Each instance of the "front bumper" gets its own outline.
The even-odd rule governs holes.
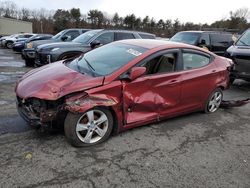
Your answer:
[[[42,126],[46,126],[51,124],[52,122],[57,121],[59,116],[59,112],[62,112],[62,110],[51,110],[43,108],[41,108],[39,114],[32,105],[27,101],[30,99],[25,100],[19,97],[17,97],[16,100],[16,104],[18,112],[23,119],[28,123],[34,127],[36,127],[38,128]]]
[[[23,49],[22,51],[22,55],[23,59],[30,60],[35,60],[35,54],[36,54],[34,49]]]
[[[35,55],[35,64],[38,66],[42,66],[48,64],[52,62],[51,57],[51,55],[46,53],[42,53],[36,52]]]
[[[26,122],[32,126],[37,128],[41,127],[42,123],[40,122],[40,118],[36,116],[33,113],[32,115],[28,109],[27,109],[22,105],[20,105],[20,104],[17,99],[16,103],[17,109],[19,114]]]
[[[239,78],[243,79],[250,80],[250,56],[237,56],[233,58],[232,58],[235,64],[234,63],[234,67],[232,71],[231,72],[230,76],[235,78]]]

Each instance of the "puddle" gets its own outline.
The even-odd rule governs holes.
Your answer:
[[[23,74],[25,74],[25,72],[0,72],[0,82],[8,83],[12,83],[17,81],[18,79],[22,77]]]
[[[15,57],[2,56],[1,55],[0,60],[13,60],[14,58]]]
[[[0,100],[0,106],[7,105],[13,103],[15,103],[15,100]]]
[[[22,62],[10,61],[12,62],[0,62],[0,67],[23,67],[26,65]]]
[[[5,105],[9,103],[6,101],[0,101],[0,105]]]

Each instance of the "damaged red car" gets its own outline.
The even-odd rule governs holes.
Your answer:
[[[32,125],[39,126],[46,126],[56,122],[63,126],[67,140],[74,146],[88,146],[100,143],[108,138],[111,134],[123,131],[127,129],[195,111],[215,112],[219,108],[223,95],[222,90],[227,89],[229,85],[229,70],[232,65],[232,61],[226,58],[221,57],[197,47],[185,44],[163,41],[139,39],[141,40],[127,40],[115,42],[101,47],[87,53],[76,59],[57,62],[31,71],[24,75],[18,82],[16,87],[17,107],[21,116]]]

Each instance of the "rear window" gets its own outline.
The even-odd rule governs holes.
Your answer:
[[[145,34],[139,33],[140,37],[143,39],[155,39],[155,36],[153,35]]]
[[[135,38],[133,34],[131,33],[125,33],[120,32],[116,33],[116,40],[121,40],[130,39],[134,39]]]

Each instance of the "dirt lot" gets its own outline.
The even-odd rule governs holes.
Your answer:
[[[15,96],[14,91],[15,81],[23,74],[28,71],[19,55],[5,49],[0,49],[0,152],[0,187],[100,187],[104,188],[117,187],[209,187],[219,187],[232,188],[239,187],[250,188],[250,104],[239,108],[225,110],[221,109],[217,112],[209,115],[201,113],[195,113],[142,127],[131,130],[110,138],[107,142],[92,148],[74,148],[66,142],[63,133],[44,133],[31,129],[18,115],[15,108]],[[237,80],[230,90],[224,93],[224,97],[228,99],[238,99],[250,97],[250,83]]]

